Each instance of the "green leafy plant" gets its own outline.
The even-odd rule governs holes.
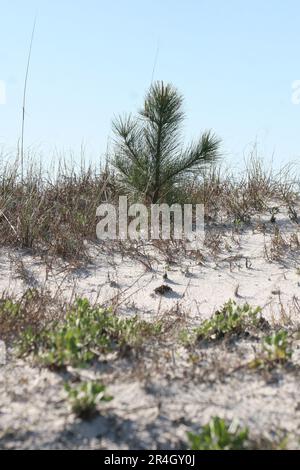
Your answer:
[[[77,416],[83,419],[89,419],[95,414],[97,405],[101,402],[106,402],[110,401],[114,398],[105,394],[106,390],[105,386],[99,383],[88,381],[90,382],[83,382],[75,386],[71,386],[69,383],[65,384],[65,390],[67,391],[72,410]]]
[[[178,338],[179,341],[183,346],[188,347],[193,343],[193,339],[194,335],[190,333],[187,329],[184,329],[179,331]]]
[[[292,352],[289,347],[288,334],[286,331],[282,330],[274,333],[264,338],[263,343],[263,350],[267,355],[269,360],[274,361],[285,361],[291,358]]]
[[[21,306],[19,302],[15,302],[11,299],[7,298],[9,299],[4,299],[0,300],[0,315],[9,315],[13,317],[15,317],[19,315]]]
[[[262,340],[262,351],[254,360],[250,362],[250,368],[265,367],[272,367],[278,364],[285,364],[292,356],[292,351],[288,337],[288,333],[282,330],[273,333]]]
[[[17,299],[12,296],[3,295],[0,299],[0,338],[10,343],[14,341],[22,335],[24,335],[24,341],[28,343],[28,348],[34,346],[32,339],[43,326],[53,318],[61,315],[61,309],[56,309],[55,299],[51,298],[48,293],[41,291],[39,292],[35,289],[31,288],[26,290],[22,296]]]
[[[177,183],[189,173],[215,161],[218,155],[220,141],[209,131],[204,133],[196,143],[191,145],[187,148],[183,148],[181,141],[181,127],[184,117],[182,108],[183,98],[172,85],[161,82],[157,82],[150,87],[146,96],[143,108],[136,119],[130,116],[120,117],[114,121],[113,128],[116,138],[115,156],[112,160],[113,165],[117,169],[123,183],[132,190],[144,195],[146,200],[153,203],[164,200]]]
[[[209,423],[204,426],[199,434],[188,432],[189,449],[194,450],[240,450],[246,448],[246,444],[248,437],[248,429],[246,428],[241,429],[237,422],[234,421],[229,424],[219,417],[213,417]]]
[[[219,339],[229,334],[240,334],[245,332],[249,328],[258,327],[262,321],[261,314],[261,307],[252,308],[249,304],[245,304],[242,306],[237,305],[235,301],[229,300],[224,306],[213,315],[211,319],[205,320],[199,327],[195,329],[195,333],[198,339],[203,339],[212,340]]]
[[[50,367],[81,366],[94,359],[97,355],[117,349],[121,352],[128,348],[139,348],[145,339],[150,336],[159,334],[161,330],[161,323],[157,322],[152,324],[140,320],[136,317],[129,319],[118,318],[111,310],[97,307],[92,307],[86,299],[78,299],[75,304],[66,315],[65,321],[55,323],[46,329],[36,334],[29,328],[24,331],[19,341],[19,351],[21,356],[33,352],[43,364]]]

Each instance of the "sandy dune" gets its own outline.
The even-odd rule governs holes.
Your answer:
[[[99,377],[106,382],[114,400],[103,407],[103,412],[91,422],[85,423],[76,419],[64,403],[63,375],[33,367],[29,361],[17,360],[9,353],[6,365],[0,366],[0,439],[3,447],[51,448],[178,448],[184,445],[187,430],[198,427],[215,415],[231,419],[236,418],[248,426],[253,437],[274,440],[277,433],[289,437],[289,447],[299,446],[300,430],[299,375],[297,368],[300,364],[299,341],[295,342],[293,360],[296,370],[277,370],[271,373],[247,372],[240,365],[254,357],[256,341],[245,338],[231,344],[221,343],[199,352],[198,362],[192,366],[188,353],[182,345],[172,342],[152,351],[132,368],[127,358],[81,371],[82,375],[90,378]],[[281,209],[275,224],[270,223],[270,214],[262,214],[243,227],[213,226],[209,229],[213,236],[221,240],[216,251],[207,246],[201,255],[186,253],[175,245],[164,251],[146,245],[130,257],[116,249],[91,248],[91,263],[85,267],[73,267],[62,261],[53,262],[50,269],[38,255],[19,250],[9,251],[2,249],[0,253],[0,279],[1,291],[19,296],[29,287],[47,290],[70,301],[77,296],[87,297],[90,301],[114,306],[120,314],[131,316],[137,314],[150,321],[162,315],[177,315],[178,321],[184,320],[188,326],[196,325],[211,315],[230,298],[241,304],[247,303],[263,307],[263,315],[273,324],[296,330],[300,316],[300,274],[299,270],[300,250],[299,226],[291,221],[285,212]],[[163,284],[173,289],[163,297],[153,291]]]

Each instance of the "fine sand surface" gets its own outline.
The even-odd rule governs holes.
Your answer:
[[[230,343],[224,341],[199,349],[197,360],[192,361],[188,350],[179,342],[173,340],[157,346],[153,344],[151,350],[132,365],[130,358],[108,360],[76,372],[85,378],[99,377],[107,386],[107,390],[115,399],[101,406],[101,411],[92,421],[84,422],[73,416],[65,400],[66,394],[63,387],[64,375],[34,366],[31,360],[17,359],[9,347],[6,365],[0,366],[0,443],[3,448],[46,448],[175,449],[186,447],[186,431],[196,430],[213,416],[239,420],[241,424],[249,427],[251,438],[259,440],[274,440],[288,437],[288,448],[299,447],[300,437],[300,406],[299,389],[300,341],[295,337],[291,368],[277,368],[272,371],[258,371],[245,369],[242,365],[253,359],[260,340],[244,337]],[[39,256],[25,251],[0,249],[0,291],[18,297],[29,287],[50,291],[54,295],[71,301],[78,297],[86,297],[92,302],[114,306],[119,315],[131,316],[136,314],[149,321],[165,316],[191,327],[208,318],[229,299],[262,307],[264,316],[274,328],[284,327],[293,331],[299,330],[300,316],[300,226],[292,221],[282,207],[274,223],[270,223],[270,213],[258,215],[246,226],[211,225],[207,232],[212,241],[200,254],[186,252],[175,244],[158,248],[151,245],[140,246],[134,251],[115,246],[91,248],[91,262],[84,266],[72,266],[60,260],[52,261],[51,265]],[[168,285],[172,290],[162,297],[153,291],[163,284]]]

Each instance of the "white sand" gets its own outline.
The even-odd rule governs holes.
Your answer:
[[[110,408],[90,423],[83,423],[73,417],[65,403],[61,376],[46,370],[40,370],[23,361],[12,359],[0,368],[0,440],[5,447],[48,448],[66,447],[77,448],[178,448],[186,438],[186,431],[198,427],[215,415],[230,419],[236,418],[249,427],[252,437],[263,436],[274,440],[274,432],[279,429],[289,436],[289,448],[300,444],[300,431],[299,373],[280,370],[267,375],[238,369],[241,362],[253,356],[255,344],[243,339],[231,349],[223,344],[203,351],[203,356],[196,366],[191,364],[183,347],[169,345],[157,352],[155,360],[150,359],[141,365],[140,378],[131,371],[129,363],[118,361],[108,371],[88,370],[82,373],[105,380],[114,400],[104,407]],[[49,272],[40,257],[18,250],[0,250],[0,290],[19,295],[30,286],[47,289],[69,300],[77,296],[85,296],[93,302],[112,304],[118,307],[120,314],[132,315],[137,314],[149,321],[174,309],[191,324],[197,324],[231,298],[242,304],[247,302],[254,306],[262,306],[264,314],[269,321],[295,328],[299,321],[300,276],[298,271],[300,256],[300,248],[296,243],[300,233],[300,227],[290,221],[283,210],[277,217],[277,225],[288,246],[282,249],[280,259],[266,260],[266,251],[272,258],[272,242],[275,226],[269,223],[270,215],[264,214],[240,233],[233,236],[230,228],[223,227],[222,250],[217,256],[205,248],[203,265],[194,255],[184,254],[174,247],[171,251],[175,264],[171,264],[162,253],[150,247],[145,248],[153,270],[149,270],[136,258],[123,257],[118,253],[104,253],[93,248],[92,264],[85,268],[73,269],[62,262],[55,263]],[[154,294],[154,289],[164,283],[174,291],[165,297]],[[296,341],[293,364],[300,364]],[[267,224],[265,236],[259,228],[265,220]],[[166,271],[168,280],[162,280]]]

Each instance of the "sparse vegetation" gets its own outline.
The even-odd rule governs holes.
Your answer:
[[[96,413],[97,405],[101,402],[106,402],[110,401],[114,398],[106,394],[106,387],[99,383],[90,381],[88,382],[83,382],[74,386],[67,383],[65,385],[65,389],[68,394],[68,398],[71,405],[72,410],[79,418],[84,419],[90,419]]]
[[[142,465],[196,467],[200,458],[204,470],[211,458],[223,466],[227,458],[242,460],[240,450],[300,450],[300,178],[299,139],[300,83],[296,71],[300,34],[300,2],[170,1],[72,1],[30,1],[1,2],[0,81],[0,450],[101,450],[100,465],[136,468]],[[276,454],[276,464],[287,457]]]
[[[168,361],[172,361],[168,349],[175,347],[169,336],[165,347],[161,335],[167,328],[169,320],[147,323],[136,318],[126,319],[119,317],[109,309],[91,306],[87,300],[79,298],[74,305],[65,307],[65,312],[60,319],[52,320],[48,323],[39,318],[40,322],[34,329],[24,328],[26,314],[41,307],[42,294],[36,290],[28,290],[26,294],[18,301],[5,297],[0,304],[0,320],[10,321],[10,329],[14,319],[21,324],[18,328],[20,352],[25,355],[32,353],[38,362],[48,366],[55,371],[69,365],[76,367],[86,365],[96,358],[106,358],[108,352],[115,351],[119,357],[130,350],[141,353],[141,368],[150,360],[151,367],[160,367],[158,360],[162,360],[163,367],[168,367]],[[220,450],[266,448],[282,448],[287,440],[271,441],[258,436],[255,441],[249,439],[248,428],[242,428],[234,421],[230,423],[216,416],[197,433],[193,432],[188,433],[189,448],[193,450]],[[228,335],[237,335],[266,326],[262,321],[261,309],[252,307],[247,304],[238,306],[234,301],[230,300],[211,318],[194,330],[194,336],[185,330],[181,330],[181,340],[189,345],[193,336],[211,341],[224,338]],[[86,380],[79,375],[85,372],[77,369],[75,375],[69,373],[65,375],[68,381],[65,386],[72,412],[80,419],[87,420],[93,417],[97,411],[101,411],[101,404],[112,399],[100,377],[94,380]],[[262,339],[262,352],[251,366],[255,368],[285,364],[292,356],[287,331],[277,331]],[[205,354],[195,356],[195,360],[190,362],[190,373],[187,368],[184,374],[194,374],[196,369],[203,370],[204,374],[213,372],[221,375],[226,371],[216,369],[216,363],[205,360]],[[145,356],[142,346],[148,342],[150,346],[152,341],[161,348],[156,352],[152,345],[149,352]],[[132,367],[140,363],[128,355]],[[156,355],[161,355],[162,350],[166,362]],[[47,317],[47,313],[43,309],[43,314]],[[247,339],[251,342],[251,335]]]
[[[218,417],[213,417],[209,423],[204,426],[198,434],[191,432],[188,433],[188,438],[191,450],[241,450],[247,448],[246,445],[248,437],[248,429],[240,427],[237,422],[228,423],[224,420]]]
[[[158,335],[161,331],[161,323],[151,324],[140,320],[136,317],[129,319],[121,318],[113,314],[111,310],[97,307],[92,307],[86,299],[78,299],[74,306],[68,311],[64,321],[53,324],[36,335],[31,328],[25,330],[19,340],[19,355],[25,355],[33,352],[38,361],[49,367],[61,368],[68,365],[81,366],[91,361],[98,356],[117,349],[121,355],[131,348],[138,349],[146,338],[152,335]]]
[[[291,345],[289,340],[287,331],[281,330],[282,331],[277,331],[263,338],[262,343],[262,351],[249,365],[254,368],[257,367],[263,368],[266,367],[272,367],[278,365],[284,365],[290,360],[292,356],[292,352]]]
[[[259,327],[263,322],[261,315],[261,307],[252,308],[248,303],[241,306],[232,300],[229,300],[220,310],[216,311],[212,318],[205,321],[193,331],[198,339],[217,340],[227,335],[238,334],[236,335],[244,334],[251,329]]]
[[[124,194],[124,184],[116,174],[113,165],[98,169],[83,165],[78,168],[64,161],[57,162],[56,169],[48,171],[40,165],[34,164],[29,157],[22,181],[20,179],[21,170],[18,161],[14,163],[11,156],[7,161],[3,158],[0,162],[0,217],[1,245],[6,246],[26,248],[40,254],[49,264],[54,257],[62,258],[74,264],[86,263],[89,259],[89,248],[96,245],[102,249],[106,249],[96,239],[96,227],[97,223],[96,210],[101,202],[116,203],[120,194]],[[218,167],[205,164],[217,153],[217,145],[211,141],[208,134],[204,134],[203,138],[195,148],[181,158],[191,159],[192,154],[196,159],[194,163],[202,168],[198,176],[185,176],[181,178],[183,161],[169,162],[168,146],[162,144],[164,159],[159,158],[160,172],[160,189],[146,171],[153,172],[155,160],[146,164],[144,170],[146,182],[139,176],[140,187],[127,193],[131,202],[138,200],[147,204],[156,200],[160,202],[197,203],[204,203],[207,228],[212,224],[212,230],[207,230],[206,239],[206,246],[211,246],[212,256],[218,256],[221,251],[223,233],[222,226],[223,222],[231,223],[239,231],[243,230],[254,216],[273,207],[272,200],[281,199],[283,204],[288,208],[294,207],[299,187],[291,169],[280,176],[264,169],[255,149],[244,173],[239,179]],[[117,151],[110,160],[119,159],[120,166],[128,159],[127,164],[132,176],[123,178],[137,180],[135,167],[138,163],[131,163],[126,146],[131,144],[131,137],[125,137],[126,132],[137,132],[126,128],[130,125],[126,119],[122,125],[119,145],[124,149]],[[135,246],[115,243],[113,248],[121,249],[138,256]],[[172,172],[173,163],[179,175],[168,182],[163,179]],[[166,92],[171,98],[176,91],[171,89]],[[276,251],[269,256],[277,257]],[[273,224],[275,236],[276,224]],[[279,245],[274,237],[274,244]]]
[[[62,318],[65,311],[65,305],[52,296],[46,291],[29,288],[25,292],[18,300],[10,296],[4,295],[0,301],[0,335],[1,339],[10,342],[24,335],[24,341],[30,341],[30,337],[34,335],[36,336],[50,324]]]
[[[258,160],[253,159],[240,180],[214,166],[201,169],[201,176],[176,179],[176,195],[178,202],[205,203],[206,234],[203,251],[189,251],[182,240],[157,240],[150,242],[113,241],[102,244],[95,239],[96,209],[100,202],[115,202],[125,189],[111,166],[97,172],[89,168],[73,169],[61,168],[54,177],[48,177],[43,170],[31,167],[21,183],[18,166],[11,174],[8,166],[0,171],[0,228],[3,234],[1,244],[10,250],[9,261],[12,275],[17,277],[25,293],[19,297],[5,294],[0,301],[0,338],[10,345],[18,345],[18,351],[28,366],[46,366],[42,373],[58,380],[58,393],[62,378],[66,385],[70,405],[75,415],[82,419],[89,419],[109,397],[105,387],[120,386],[125,393],[138,383],[159,409],[165,407],[164,397],[156,395],[157,380],[179,388],[184,384],[193,391],[201,384],[205,390],[223,390],[223,385],[240,381],[243,388],[250,375],[249,366],[255,380],[265,378],[265,387],[282,373],[296,375],[298,358],[288,332],[292,319],[285,303],[285,272],[282,286],[270,282],[268,292],[281,319],[280,327],[288,331],[278,331],[278,325],[264,321],[261,308],[244,303],[252,297],[242,276],[254,279],[259,270],[256,256],[243,252],[243,235],[255,234],[264,241],[266,260],[282,264],[293,258],[293,274],[298,273],[299,238],[296,220],[297,201],[296,185],[277,180],[270,172],[265,172]],[[112,254],[139,265],[153,283],[146,294],[157,306],[157,312],[145,311],[147,322],[140,318],[138,310],[124,279],[119,277],[113,261],[104,276],[113,295],[103,306],[93,305],[85,299],[70,302],[63,300],[62,291],[65,281],[81,275],[81,266],[90,273],[89,257],[95,253],[100,256]],[[218,418],[196,433],[190,433],[190,448],[232,448],[240,445],[244,448],[274,448],[278,445],[257,434],[257,442],[242,438],[246,431]],[[230,293],[237,301],[230,300],[209,318],[203,322],[201,275],[212,267],[220,278],[225,272],[232,279]],[[183,308],[189,292],[182,292],[177,276],[192,288],[199,282],[200,302],[189,311]],[[124,426],[113,409],[116,399],[101,418],[116,421],[115,426]],[[61,413],[72,419],[63,397],[57,406]],[[130,201],[144,200],[146,194],[138,191],[130,194]],[[30,265],[32,257],[42,266],[43,275]],[[166,201],[173,198],[171,188],[165,198],[163,190],[159,200]],[[54,272],[62,272],[55,281],[58,291],[53,295]],[[294,228],[292,235],[285,230],[285,222]],[[203,411],[202,404],[196,403],[195,408],[199,414]],[[152,189],[146,197],[146,203],[152,202]],[[292,307],[299,312],[296,296]],[[171,310],[166,310],[167,302],[172,302]],[[190,414],[188,419],[193,421],[197,417]],[[195,307],[199,315],[195,324]]]
[[[88,259],[85,240],[93,241],[96,237],[95,231],[96,223],[96,209],[102,201],[116,197],[117,193],[113,175],[104,170],[98,171],[89,167],[82,167],[79,172],[61,161],[58,165],[58,170],[47,171],[32,163],[28,163],[26,173],[20,182],[20,168],[18,163],[6,163],[0,162],[0,227],[2,235],[1,240],[2,245],[32,249],[45,257],[58,256],[78,264],[80,262]]]
[[[268,336],[263,339],[263,349],[266,354],[271,361],[285,361],[290,358],[291,358],[292,354],[289,343],[288,338],[288,332],[282,330],[272,334]]]

